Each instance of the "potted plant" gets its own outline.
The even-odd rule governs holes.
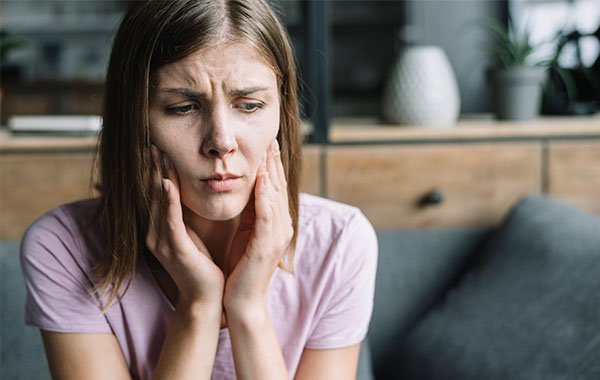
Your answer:
[[[581,43],[585,39],[596,39],[600,44],[600,25],[595,31],[584,33],[577,30],[567,31],[558,31],[556,38],[557,44],[553,55],[548,62],[548,80],[545,89],[542,110],[544,114],[559,115],[588,115],[600,111],[600,53],[596,58],[595,62],[589,67],[584,64],[581,53],[582,49]],[[576,62],[573,67],[563,67],[559,61],[561,55],[567,46],[574,48]]]
[[[546,75],[546,65],[541,61],[533,62],[532,56],[540,45],[533,45],[530,38],[531,34],[528,27],[519,32],[510,17],[506,26],[493,18],[484,24],[489,34],[492,38],[491,55],[495,60],[495,66],[488,71],[488,79],[491,86],[494,113],[499,120],[528,120],[537,117],[540,111],[543,85]]]

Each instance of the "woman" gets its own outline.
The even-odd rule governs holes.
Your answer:
[[[296,73],[291,48],[283,27],[264,0],[179,0],[135,2],[126,14],[115,38],[107,75],[104,121],[100,144],[100,198],[64,205],[46,214],[31,226],[22,242],[22,261],[28,288],[26,322],[41,328],[51,372],[56,379],[233,379],[349,379],[355,376],[360,343],[366,334],[372,306],[377,247],[373,228],[356,208],[299,193],[300,144]]]

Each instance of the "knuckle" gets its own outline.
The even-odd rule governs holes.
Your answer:
[[[146,245],[151,252],[154,252],[156,249],[156,238],[154,234],[155,233],[150,232],[146,237],[145,242]]]
[[[164,221],[164,225],[168,233],[175,233],[182,230],[185,231],[185,227],[183,226],[183,222],[182,220],[177,218],[177,216],[172,213],[166,213],[165,216]]]
[[[165,246],[166,246],[163,240],[162,239],[158,239],[154,246],[155,252],[156,253],[160,253],[165,251]]]
[[[172,233],[176,231],[177,231],[178,225],[177,221],[174,218],[168,217],[167,216],[165,225],[168,231]]]
[[[269,223],[272,218],[272,211],[269,209],[268,209],[264,212],[256,215],[256,218],[259,223],[260,222],[267,223],[268,221]]]

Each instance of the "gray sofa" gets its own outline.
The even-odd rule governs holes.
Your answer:
[[[585,380],[600,380],[600,218],[542,196],[528,196],[519,202],[500,225],[492,228],[378,231],[380,254],[374,312],[368,337],[361,352],[358,378],[362,380],[405,379],[466,380],[470,379]],[[38,330],[23,326],[24,290],[17,255],[18,243],[3,242],[0,249],[1,289],[1,350],[0,379],[49,379],[48,371]]]

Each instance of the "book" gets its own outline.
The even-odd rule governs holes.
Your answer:
[[[7,125],[10,131],[14,133],[49,134],[75,134],[79,135],[96,134],[100,131],[102,124],[102,117],[95,115],[21,115],[9,117]]]

